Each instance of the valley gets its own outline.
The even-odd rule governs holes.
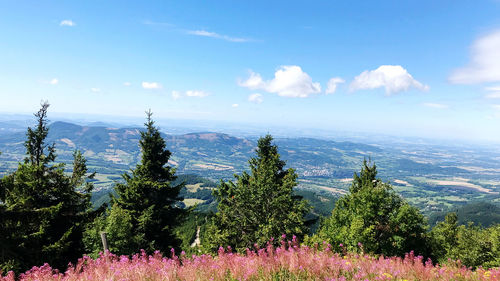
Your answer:
[[[453,144],[428,143],[420,141],[374,141],[363,143],[351,141],[314,138],[290,138],[276,137],[275,142],[278,146],[282,157],[287,163],[287,167],[295,169],[299,176],[299,189],[326,198],[335,198],[345,194],[349,187],[353,174],[359,170],[363,159],[370,159],[376,163],[380,178],[391,183],[399,193],[427,214],[472,202],[485,201],[500,204],[500,152],[496,147]],[[121,175],[133,168],[140,157],[140,153],[138,145],[141,128],[125,127],[114,128],[98,125],[83,126],[65,122],[55,122],[50,125],[49,143],[55,142],[59,161],[70,164],[74,150],[79,149],[83,152],[90,170],[97,172],[94,183],[97,191],[105,191],[112,188],[114,183],[121,180]],[[256,145],[256,137],[237,137],[222,133],[208,132],[192,133],[177,135],[168,133],[168,128],[163,136],[172,155],[169,163],[177,169],[177,175],[188,174],[198,175],[216,183],[220,180],[232,180],[233,176],[248,169],[248,159],[253,156]],[[4,121],[0,125],[0,173],[4,174],[14,169],[24,156],[25,127]],[[193,195],[188,195],[186,205],[205,202]],[[188,193],[196,194],[197,190],[189,189]]]

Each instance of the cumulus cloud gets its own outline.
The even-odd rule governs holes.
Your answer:
[[[365,89],[374,89],[383,87],[388,95],[395,94],[400,92],[409,90],[411,88],[415,88],[419,90],[428,90],[429,87],[416,80],[410,75],[406,69],[399,65],[383,65],[374,70],[368,70],[355,77],[353,82],[350,85],[350,90],[353,91]]]
[[[145,89],[161,89],[162,87],[162,85],[156,82],[142,82],[142,87]]]
[[[209,37],[213,38],[220,39],[232,42],[246,42],[251,41],[251,40],[247,38],[233,37],[216,33],[217,32],[211,32],[204,30],[188,30],[187,33],[191,35],[201,36],[205,37]]]
[[[437,109],[445,109],[449,108],[449,106],[445,104],[433,103],[423,103],[424,106]]]
[[[472,45],[471,50],[471,61],[467,66],[457,69],[450,75],[449,79],[452,83],[463,84],[470,84],[488,82],[496,82],[500,81],[500,29],[476,40]]]
[[[53,85],[57,85],[59,82],[60,81],[56,78],[54,78],[50,80],[49,83],[49,84]]]
[[[90,90],[95,93],[102,91],[98,88],[91,88]]]
[[[313,82],[311,77],[306,73],[302,71],[301,67],[293,65],[291,66],[282,66],[275,72],[274,78],[265,82],[259,73],[250,72],[250,77],[246,80],[239,82],[239,85],[251,89],[259,89],[271,93],[275,93],[283,97],[299,97],[304,98],[317,93],[321,92],[321,87],[319,83]]]
[[[63,20],[60,22],[60,26],[67,26],[72,27],[76,25],[76,23],[71,20]]]
[[[332,78],[328,81],[327,88],[325,92],[327,94],[331,94],[335,93],[335,92],[337,88],[338,84],[345,83],[345,80],[339,77],[336,77]]]
[[[255,73],[252,71],[250,71],[250,76],[247,80],[241,81],[240,80],[238,84],[243,87],[245,87],[251,89],[258,89],[266,86],[262,78],[259,73]]]
[[[263,102],[263,98],[261,94],[257,93],[256,93],[249,95],[248,100],[248,101],[259,104]]]
[[[231,106],[234,108],[236,108],[240,105],[238,104],[233,104]]]

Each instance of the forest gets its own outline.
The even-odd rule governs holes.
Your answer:
[[[230,265],[216,264],[235,257],[254,261],[262,271],[269,255],[285,258],[295,259],[297,255],[326,261],[338,257],[356,264],[371,263],[378,265],[395,263],[402,268],[405,263],[426,266],[443,265],[443,270],[462,275],[481,274],[482,278],[490,278],[493,271],[483,270],[500,267],[500,224],[482,226],[458,220],[457,212],[437,214],[431,224],[421,212],[396,192],[391,184],[380,179],[377,174],[377,167],[373,161],[365,159],[353,177],[349,190],[334,203],[331,213],[325,216],[311,216],[311,205],[307,193],[295,192],[294,188],[298,185],[298,175],[281,157],[271,135],[266,135],[258,140],[255,156],[248,159],[249,170],[235,175],[233,180],[220,180],[211,192],[214,199],[212,208],[202,211],[194,206],[188,207],[181,201],[190,177],[176,174],[176,169],[167,164],[172,155],[152,118],[152,113],[148,110],[144,129],[140,133],[141,159],[134,169],[124,173],[107,200],[98,208],[94,208],[91,201],[95,173],[88,170],[84,155],[76,149],[73,154],[73,164],[68,167],[56,161],[55,145],[46,142],[49,131],[47,115],[49,104],[44,102],[35,116],[36,126],[28,128],[24,144],[26,151],[25,158],[14,171],[0,179],[0,276],[11,278],[36,266],[48,264],[44,269],[37,268],[37,274],[46,269],[56,275],[68,268],[68,262],[79,265],[86,264],[91,268],[108,256],[107,262],[121,260],[111,255],[123,256],[124,262],[144,260],[152,263],[162,261],[162,255],[173,261],[179,260],[179,253],[192,259],[168,266],[188,268],[190,263],[203,262],[226,268],[219,280],[237,280],[238,276]],[[279,280],[314,280],[323,274],[320,268],[314,278],[300,271],[286,270],[280,266],[276,271],[271,270]],[[101,235],[106,232],[108,252],[103,254]],[[239,279],[258,278],[260,271]],[[296,261],[305,266],[308,261]]]

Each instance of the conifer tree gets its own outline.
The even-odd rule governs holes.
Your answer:
[[[83,245],[81,241],[84,224],[91,218],[94,213],[91,209],[90,200],[92,185],[86,181],[87,169],[85,159],[79,151],[75,151],[74,155],[73,172],[71,176],[65,174],[64,164],[54,164],[56,157],[54,144],[49,145],[45,142],[49,131],[47,116],[48,102],[43,102],[39,111],[35,115],[37,124],[34,129],[28,127],[26,145],[26,157],[23,163],[19,164],[16,171],[2,178],[0,185],[0,208],[2,215],[0,237],[0,264],[4,270],[11,269],[24,270],[35,265],[40,265],[47,262],[56,267],[65,267],[69,261],[75,261],[83,252]]]
[[[339,251],[343,249],[338,245],[342,244],[344,249],[351,251],[359,251],[359,242],[362,246],[364,251],[376,254],[383,254],[389,256],[400,256],[412,250],[419,254],[430,254],[427,243],[427,224],[423,216],[415,207],[411,206],[393,190],[391,185],[383,182],[377,178],[376,166],[364,160],[360,174],[354,174],[353,181],[348,193],[337,201],[330,217],[323,220],[317,234],[312,237],[311,241],[318,242],[326,241]]]
[[[307,231],[304,216],[310,210],[305,200],[301,200],[293,195],[293,189],[297,184],[297,175],[293,169],[284,170],[285,162],[280,157],[277,146],[272,144],[273,137],[268,135],[258,139],[257,156],[249,160],[250,174],[244,171],[242,175],[235,175],[236,181],[221,182],[214,194],[218,204],[218,210],[208,231],[207,240],[208,245],[213,250],[221,246],[229,246],[240,251],[253,247],[254,243],[262,246],[273,238],[276,243],[283,234],[290,236],[295,235],[300,238],[304,236]]]
[[[158,128],[154,126],[154,122],[151,118],[152,112],[147,111],[146,131],[141,132],[140,146],[142,154],[141,160],[131,174],[123,174],[124,183],[116,185],[115,189],[117,196],[112,199],[112,208],[118,208],[130,218],[130,227],[121,230],[132,233],[132,237],[128,237],[126,241],[114,241],[123,246],[115,248],[117,253],[128,254],[144,249],[148,251],[160,250],[165,252],[180,245],[180,240],[176,237],[174,229],[178,224],[184,213],[183,209],[176,204],[181,200],[179,193],[183,185],[171,186],[175,178],[175,169],[167,165],[172,153],[166,147],[165,141],[161,136]],[[110,235],[121,236],[117,233]]]

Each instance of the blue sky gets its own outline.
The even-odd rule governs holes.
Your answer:
[[[146,109],[151,108],[157,118],[220,120],[278,126],[291,126],[428,137],[500,142],[500,1],[195,1],[0,1],[0,113],[28,113],[37,111],[41,99],[51,102],[51,112],[74,114],[78,113],[126,116],[143,116]]]

